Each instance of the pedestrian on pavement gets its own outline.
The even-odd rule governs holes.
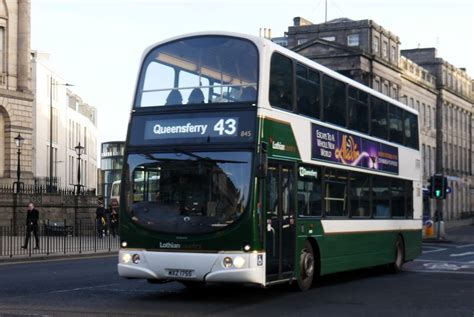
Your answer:
[[[114,198],[115,199],[111,199],[110,216],[110,232],[114,238],[116,236],[118,227],[118,215],[119,217],[118,210],[119,207],[118,200]]]
[[[35,208],[33,203],[31,201],[28,205],[26,223],[26,234],[23,246],[22,247],[23,249],[27,249],[29,241],[31,234],[31,232],[33,232],[35,239],[36,244],[34,249],[39,249],[38,223],[39,215],[39,211]]]
[[[105,234],[104,229],[105,231],[106,225],[106,211],[104,207],[103,202],[99,200],[97,209],[96,210],[96,220],[98,235],[99,238],[102,238]]]

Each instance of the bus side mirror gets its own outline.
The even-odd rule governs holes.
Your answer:
[[[261,142],[258,154],[257,178],[266,178],[268,169],[268,143],[266,142]]]

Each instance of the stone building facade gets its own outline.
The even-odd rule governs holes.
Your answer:
[[[456,211],[468,211],[467,206],[470,206],[470,211],[474,210],[473,206],[474,202],[470,192],[474,190],[473,173],[473,163],[472,159],[473,149],[474,122],[472,80],[463,69],[457,68],[446,61],[437,57],[435,48],[404,50],[402,54],[425,68],[436,77],[436,86],[438,91],[436,121],[438,130],[436,155],[437,159],[436,172],[447,176],[449,185],[453,191],[449,200],[438,202],[443,204],[443,209],[448,211],[448,218],[456,215]]]
[[[0,2],[0,184],[11,184],[16,177],[17,165],[17,149],[13,140],[19,133],[25,140],[21,152],[21,176],[23,181],[27,183],[32,180],[32,142],[33,132],[32,109],[33,95],[31,91],[30,54],[30,0],[5,0]]]
[[[431,206],[433,213],[436,208],[444,211],[445,220],[458,219],[465,213],[474,210],[474,185],[472,157],[473,153],[473,138],[474,112],[473,108],[474,92],[473,82],[464,69],[457,68],[436,56],[435,49],[400,50],[401,41],[396,35],[371,20],[353,21],[345,18],[337,19],[320,24],[314,24],[304,18],[296,17],[293,26],[289,27],[284,38],[280,37],[278,41],[294,51],[412,107],[419,111],[421,139],[420,149],[423,159],[423,177],[426,185],[428,178],[436,172],[445,174],[453,191],[446,201]]]
[[[49,54],[33,51],[31,55],[32,75],[32,84],[35,97],[33,109],[33,128],[35,132],[33,140],[33,171],[35,183],[39,185],[47,185],[50,175],[53,176],[53,185],[62,188],[71,188],[77,185],[78,161],[75,147],[80,143],[84,148],[84,153],[81,157],[80,166],[81,175],[80,179],[81,185],[88,189],[96,189],[97,182],[97,109],[87,103],[79,96],[70,90],[67,81],[58,74],[49,64]],[[52,142],[52,154],[53,162],[50,162],[50,146]],[[52,174],[50,174],[50,163],[53,167]],[[52,137],[49,133],[52,124]]]

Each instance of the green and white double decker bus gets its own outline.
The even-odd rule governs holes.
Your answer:
[[[209,32],[176,37],[152,46],[144,54],[138,77],[127,137],[121,191],[120,235],[122,240],[119,255],[118,271],[121,277],[146,279],[151,282],[179,281],[186,285],[219,282],[249,283],[264,286],[285,282],[295,282],[303,290],[308,289],[317,276],[366,267],[388,265],[395,271],[420,254],[422,230],[422,191],[417,112],[400,103],[263,38],[224,32]]]

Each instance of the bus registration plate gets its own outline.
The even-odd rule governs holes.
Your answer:
[[[167,272],[168,272],[168,276],[177,277],[195,277],[194,270],[175,269],[168,269]]]

